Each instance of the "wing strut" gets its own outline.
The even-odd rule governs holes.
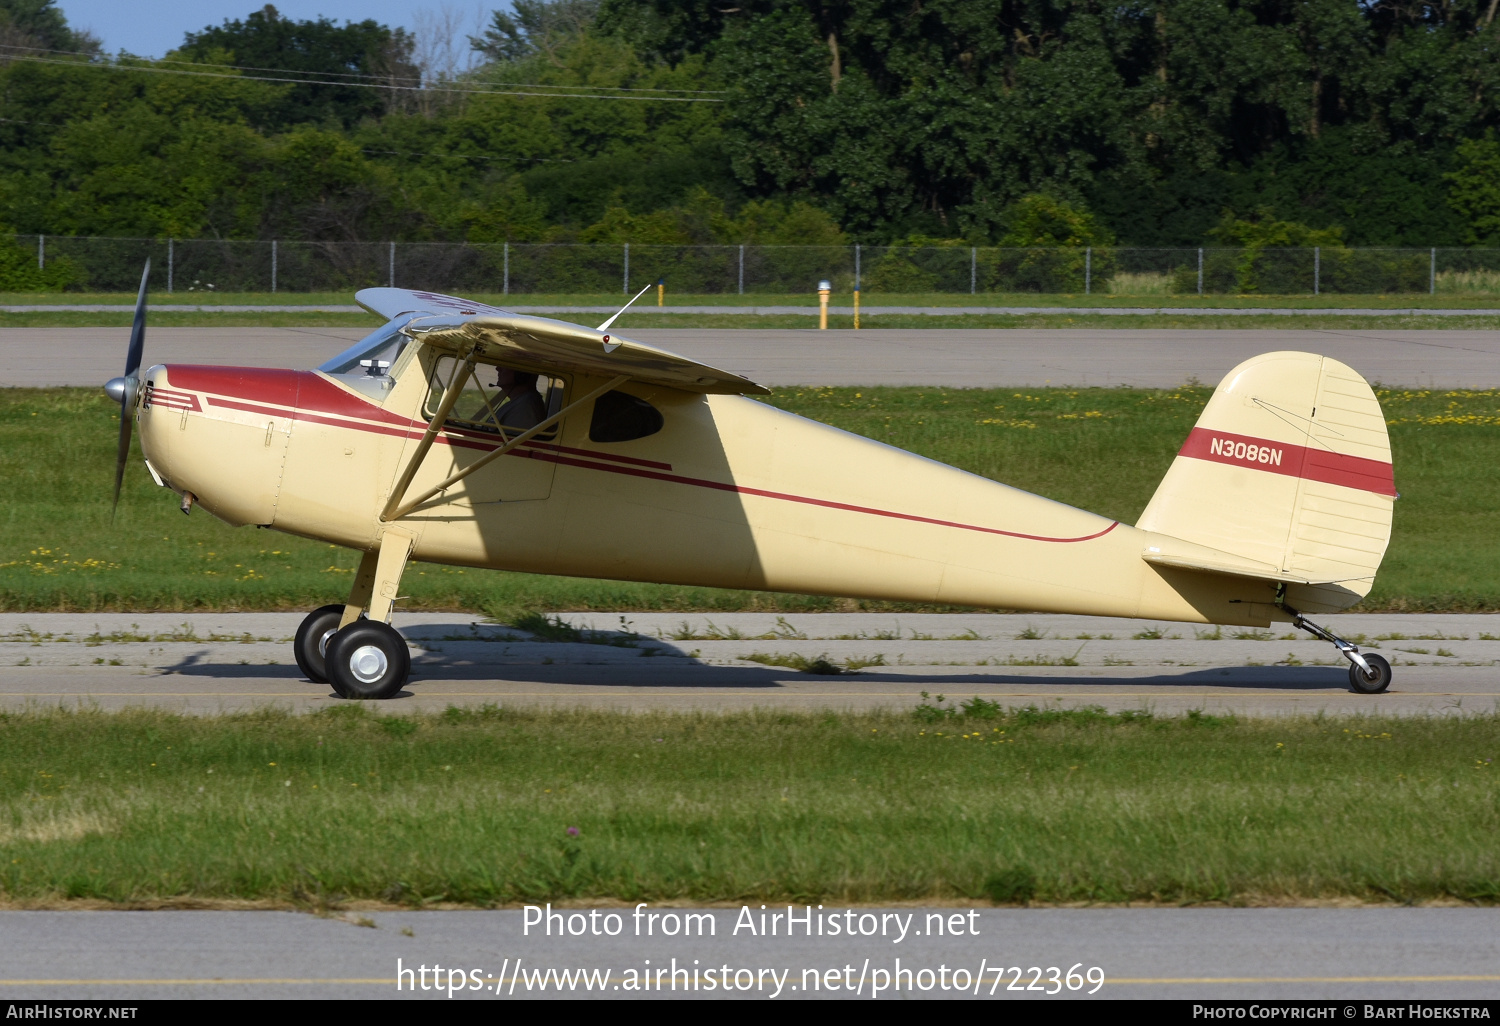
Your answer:
[[[420,505],[496,459],[508,453],[558,422],[567,414],[615,388],[629,380],[629,375],[619,375],[530,428],[524,431],[500,447],[488,453],[469,466],[453,474],[415,499],[397,506],[410,479],[407,474],[402,474],[405,483],[400,491],[393,491],[392,497],[379,519],[384,522],[401,519]],[[435,434],[435,430],[430,425],[429,430]]]
[[[471,347],[469,355],[451,382],[428,426],[406,467],[395,485],[380,517],[381,521],[396,519],[391,515],[405,494],[438,433],[442,428],[473,370],[477,351]]]

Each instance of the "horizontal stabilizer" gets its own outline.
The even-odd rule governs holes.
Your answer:
[[[1268,565],[1254,566],[1230,559],[1220,560],[1147,551],[1142,557],[1148,563],[1193,571],[1293,584],[1314,585],[1327,585],[1347,583],[1339,580],[1314,580],[1303,576],[1282,571]]]

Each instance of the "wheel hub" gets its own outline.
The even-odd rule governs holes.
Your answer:
[[[373,684],[384,676],[389,667],[389,662],[384,652],[378,646],[366,645],[355,650],[349,658],[349,667],[352,675],[363,684]]]

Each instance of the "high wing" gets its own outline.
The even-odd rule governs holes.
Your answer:
[[[608,377],[625,376],[633,380],[707,394],[769,394],[770,390],[745,378],[609,332],[549,318],[517,314],[486,304],[442,294],[390,288],[375,288],[358,291],[356,301],[368,310],[388,319],[411,316],[404,330],[412,337],[439,350],[468,353],[471,344],[479,362],[501,362],[537,372],[561,371]]]

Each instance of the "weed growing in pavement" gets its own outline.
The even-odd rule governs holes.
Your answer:
[[[809,674],[830,676],[854,672],[870,666],[885,666],[886,662],[884,655],[878,654],[868,657],[851,657],[838,664],[831,661],[825,653],[812,658],[796,653],[753,653],[739,656],[741,659],[770,666],[781,666]]]

